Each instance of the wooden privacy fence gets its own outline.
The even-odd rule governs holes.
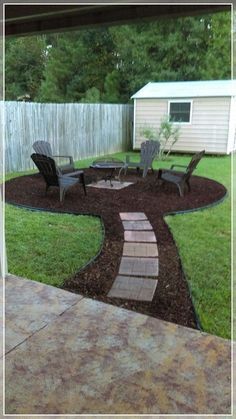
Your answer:
[[[130,150],[132,143],[133,105],[99,104],[49,104],[14,102],[5,102],[5,164],[6,172],[21,171],[33,168],[34,166],[30,156],[33,152],[32,145],[36,140],[45,140],[51,143],[53,154],[68,155],[72,155],[74,160],[78,160],[90,157],[104,155],[116,152]]]

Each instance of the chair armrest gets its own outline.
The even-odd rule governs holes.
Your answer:
[[[171,165],[170,169],[171,171],[174,167],[178,167],[187,168],[187,166],[185,165],[173,164],[174,165]]]
[[[70,159],[71,164],[73,161],[73,157],[72,156],[64,155],[53,155],[53,157],[60,158],[66,158]]]
[[[71,172],[67,173],[63,173],[63,176],[66,177],[71,177],[80,175],[84,173],[84,171],[82,170],[78,170]]]
[[[59,155],[61,156],[58,155],[56,156],[52,156],[55,157],[67,157],[68,159],[72,159],[72,156],[63,156]]]

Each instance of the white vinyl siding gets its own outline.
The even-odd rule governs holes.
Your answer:
[[[143,127],[147,126],[152,127],[157,130],[159,129],[161,121],[164,115],[167,115],[168,109],[168,100],[146,99],[135,99],[136,104],[135,111],[135,119],[134,117],[135,125],[135,131],[134,148],[139,150],[141,143],[145,138],[141,136],[140,132]]]
[[[229,127],[230,107],[231,97],[213,97],[211,98],[186,98],[185,101],[191,101],[192,105],[192,117],[191,124],[180,124],[180,135],[179,139],[175,145],[172,151],[191,152],[196,152],[205,149],[207,153],[227,153]],[[151,126],[158,130],[162,119],[168,115],[168,103],[172,98],[164,99],[136,99],[135,134],[134,149],[140,148],[141,142],[145,140],[140,134],[140,129],[145,126]]]

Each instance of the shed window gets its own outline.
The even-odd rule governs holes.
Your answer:
[[[173,122],[185,123],[189,123],[190,122],[191,108],[191,102],[170,102],[169,105],[169,120]]]

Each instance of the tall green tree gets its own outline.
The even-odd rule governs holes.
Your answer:
[[[201,17],[189,17],[167,20],[162,20],[141,25],[118,27],[111,28],[117,51],[118,62],[117,66],[120,76],[120,100],[127,100],[130,95],[149,81],[176,81],[187,80],[218,79],[230,78],[230,13],[219,13],[214,15],[205,15]]]
[[[45,36],[32,36],[30,37],[6,39],[5,62],[5,96],[6,100],[17,100],[18,96],[26,95],[26,94],[30,96],[31,100],[34,100],[38,92],[43,78],[46,56],[46,40]]]
[[[208,31],[209,32],[207,49],[204,56],[204,63],[205,65],[202,71],[201,75],[203,79],[226,79],[231,77],[231,34],[230,30],[231,24],[231,18],[230,13],[221,13],[212,15],[211,20],[209,24]]]
[[[50,101],[61,102],[71,101],[72,102],[88,101],[88,97],[96,98],[100,97],[104,90],[104,81],[107,73],[112,70],[114,65],[112,56],[114,47],[108,30],[102,28],[58,35],[55,39],[51,38],[52,43],[49,51],[47,65],[45,69],[45,79],[42,84],[38,99],[46,102]],[[93,93],[98,92],[91,96],[91,88]]]

